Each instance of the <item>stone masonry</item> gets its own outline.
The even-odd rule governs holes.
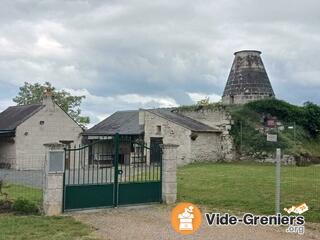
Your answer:
[[[211,132],[212,133],[198,132],[194,132],[178,124],[157,115],[151,112],[144,110],[140,110],[140,124],[144,124],[145,129],[145,141],[148,146],[150,146],[150,137],[161,137],[163,140],[163,144],[175,144],[180,146],[177,149],[177,162],[178,166],[185,165],[197,161],[218,161],[221,157],[221,143],[220,139],[221,137],[221,133]],[[161,132],[157,131],[159,125],[161,128]],[[196,135],[196,139],[191,138]]]
[[[214,142],[207,141],[203,141],[202,147],[209,148],[213,148],[218,147],[220,148],[219,155],[219,159],[230,161],[234,159],[234,150],[233,141],[232,137],[229,132],[231,129],[232,121],[231,116],[223,107],[219,107],[221,108],[211,109],[189,110],[185,110],[177,109],[176,111],[186,116],[194,119],[207,125],[215,128],[219,128],[222,132],[219,138]]]
[[[270,82],[266,71],[264,65],[260,56],[261,52],[254,50],[242,50],[244,51],[239,51],[234,54],[235,56],[225,88],[223,94],[222,99],[223,103],[228,104],[243,104],[248,102],[265,98],[271,98],[275,97],[275,95]]]
[[[49,172],[48,165],[48,161],[50,152],[59,150],[63,152],[64,144],[54,143],[52,144],[45,144],[46,153],[45,162],[44,160],[45,166],[44,182],[43,191],[43,208],[45,215],[49,216],[53,216],[60,215],[63,209],[63,178],[64,172]]]
[[[190,137],[191,131],[176,124],[171,123],[170,121],[160,117],[152,113],[147,111],[141,110],[139,114],[144,115],[145,135],[145,143],[150,147],[150,137],[163,137],[163,144],[175,144],[180,146],[177,150],[177,161],[178,165],[186,164],[190,162]],[[157,132],[157,126],[161,126],[161,132]]]
[[[178,145],[172,144],[165,144],[161,146],[163,152],[162,159],[163,168],[162,169],[162,199],[165,204],[172,204],[176,202],[177,196],[177,179],[176,175],[177,165],[177,151]]]

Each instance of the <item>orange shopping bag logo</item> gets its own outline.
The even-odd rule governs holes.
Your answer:
[[[199,228],[201,224],[202,219],[202,215],[200,209],[196,206],[194,204],[185,202],[186,203],[181,203],[176,206],[172,211],[171,216],[171,224],[175,231],[181,234],[192,234],[196,232]]]

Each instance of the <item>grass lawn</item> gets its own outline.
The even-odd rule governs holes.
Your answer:
[[[33,239],[42,240],[58,240],[62,239],[66,240],[77,239],[96,239],[90,235],[93,230],[89,227],[77,221],[70,217],[48,217],[37,215],[17,215],[9,213],[1,214],[0,212],[0,240],[35,240]],[[42,193],[41,189],[32,188],[19,185],[9,184],[3,188],[3,192],[7,192],[9,199],[15,200],[14,199],[22,198],[27,199],[39,205],[42,200]],[[0,196],[0,200],[5,197]]]
[[[64,239],[62,240],[81,239],[96,239],[93,237],[89,235],[92,231],[89,227],[77,221],[70,217],[56,217],[34,216],[17,216],[10,214],[0,214],[0,239],[3,240],[32,240],[36,239],[39,240],[57,240]]]
[[[12,184],[7,184],[2,188],[3,192],[7,193],[9,198],[10,199],[17,200],[15,199],[22,198],[27,199],[37,204],[41,204],[42,198],[42,190],[40,189],[28,187],[20,185]],[[4,196],[0,196],[0,199],[4,199]]]
[[[274,214],[275,204],[275,169],[274,165],[229,163],[220,164],[210,163],[196,163],[178,168],[178,200],[191,202],[209,207],[210,209],[227,211],[236,213],[241,212],[249,212],[257,214]],[[281,209],[301,203],[306,202],[310,210],[304,214],[307,221],[320,222],[320,166],[310,166],[308,167],[282,167],[281,174]]]

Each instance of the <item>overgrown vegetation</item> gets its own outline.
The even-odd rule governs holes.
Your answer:
[[[275,148],[279,147],[283,149],[286,153],[313,159],[312,161],[317,161],[320,156],[320,142],[319,138],[320,122],[320,108],[318,105],[308,102],[301,106],[296,106],[281,100],[273,99],[266,99],[248,103],[244,105],[232,105],[227,107],[227,111],[230,111],[234,122],[231,131],[236,146],[237,152],[257,158],[262,157],[267,154],[274,151]],[[280,125],[274,128],[266,128],[266,119],[271,117],[275,117]],[[266,137],[266,133],[273,133],[278,135],[278,142],[267,142]]]
[[[273,99],[266,99],[262,100],[251,102],[244,106],[254,111],[261,114],[270,114],[276,117],[280,120],[286,123],[291,123],[295,122],[298,125],[302,126],[309,133],[311,137],[315,138],[318,137],[320,129],[320,106],[310,102],[306,102],[303,106],[299,106],[293,105],[281,100]]]
[[[208,101],[205,99],[206,101],[202,100],[197,103],[198,104],[192,105],[183,105],[176,108],[177,110],[186,111],[192,111],[209,110],[214,110],[225,109],[225,105],[220,102],[214,103],[205,102]]]
[[[221,102],[215,103],[210,103],[208,98],[198,102],[197,104],[191,105],[181,106],[176,109],[180,111],[225,110],[230,112],[233,122],[232,128],[230,132],[233,137],[237,153],[242,155],[251,157],[255,159],[264,158],[275,152],[275,148],[281,148],[285,153],[294,155],[303,162],[307,159],[312,162],[320,163],[320,106],[311,102],[307,102],[302,106],[296,106],[281,100],[273,99],[266,99],[250,102],[244,105],[225,105]],[[281,126],[270,128],[265,127],[267,117],[275,117]],[[277,134],[278,138],[278,142],[268,142],[266,138],[267,133],[273,134]]]

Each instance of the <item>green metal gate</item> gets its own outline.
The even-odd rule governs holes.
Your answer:
[[[147,147],[140,139],[132,136],[121,136],[117,134],[113,136],[104,136],[104,139],[94,141],[86,145],[65,149],[64,199],[64,210],[69,210],[93,208],[108,207],[115,207],[119,205],[124,205],[157,202],[161,202],[162,164],[162,156],[158,146]],[[157,162],[150,161],[150,156],[156,156],[161,161]]]

